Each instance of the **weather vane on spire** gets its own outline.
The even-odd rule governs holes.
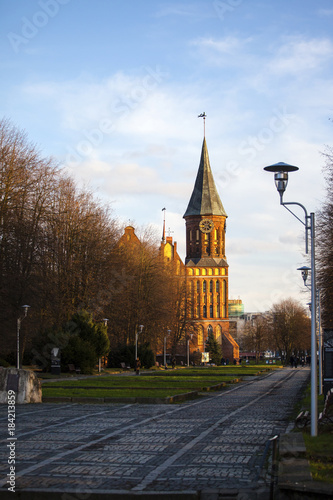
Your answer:
[[[207,116],[205,112],[204,112],[199,115],[198,116],[198,117],[202,117],[203,118],[204,126],[204,138],[205,136],[205,122],[206,116]]]

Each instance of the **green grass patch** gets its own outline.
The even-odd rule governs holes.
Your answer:
[[[62,396],[109,397],[164,397],[191,391],[202,391],[206,388],[216,386],[222,383],[230,383],[237,378],[249,375],[253,376],[278,367],[273,366],[257,365],[236,366],[229,365],[218,367],[194,367],[171,370],[152,371],[138,377],[134,375],[108,375],[84,378],[78,380],[66,379],[55,382],[44,382],[42,386],[43,396],[52,397]]]
[[[167,397],[172,395],[195,391],[201,391],[208,387],[221,384],[221,379],[198,377],[193,376],[189,380],[181,378],[173,379],[169,377],[110,377],[99,379],[88,379],[77,381],[66,381],[59,383],[44,383],[42,386],[42,392],[44,397],[52,397],[67,396],[76,397],[80,396],[91,397]],[[232,382],[235,377],[223,377],[223,383]]]
[[[328,482],[333,484],[333,426],[330,424],[318,424],[318,435],[313,438],[310,434],[310,426],[303,431],[303,436],[306,448],[306,455],[309,462],[312,476],[314,480],[319,481]],[[297,407],[297,413],[301,410],[309,411],[311,414],[311,384],[309,383],[304,393],[304,396],[301,402]],[[325,400],[323,394],[318,397],[318,414],[323,411]],[[330,414],[333,413],[333,409],[332,406],[329,410]]]
[[[211,376],[220,377],[233,375],[242,376],[252,375],[253,376],[258,375],[256,374],[267,372],[271,370],[280,369],[280,367],[275,365],[225,365],[227,366],[205,367],[192,367],[183,369],[169,370],[162,370],[158,372],[154,372],[156,376],[181,377],[204,376],[208,377]]]
[[[86,387],[95,388],[140,388],[176,388],[180,387],[186,389],[195,389],[218,384],[222,382],[230,382],[236,377],[232,376],[226,376],[222,378],[214,377],[193,376],[187,379],[183,377],[163,377],[159,376],[139,377],[134,376],[128,377],[114,377],[110,376],[110,377],[77,380],[69,380],[58,382],[47,382],[42,385],[43,391],[52,387],[75,387],[82,388]]]
[[[315,437],[310,436],[308,433],[304,432],[303,437],[305,442],[307,453],[307,457],[310,463],[310,467],[313,479],[317,481],[325,481],[333,484],[333,433],[332,426],[328,426],[322,430],[322,433]]]

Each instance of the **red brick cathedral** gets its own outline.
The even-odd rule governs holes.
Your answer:
[[[227,215],[217,191],[210,165],[206,141],[204,137],[200,162],[194,187],[184,218],[186,222],[186,249],[185,270],[188,294],[187,307],[187,319],[195,325],[197,333],[196,339],[193,339],[195,349],[203,352],[210,331],[218,341],[222,346],[222,356],[231,361],[239,358],[239,346],[229,333],[228,298],[228,266],[226,258],[225,242],[226,222]],[[176,243],[173,244],[171,237],[163,238],[161,248],[163,254],[166,259],[176,261],[179,270],[184,266],[176,251]]]

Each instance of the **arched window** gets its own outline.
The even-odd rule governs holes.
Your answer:
[[[203,343],[203,327],[200,325],[198,328],[198,345],[202,345]]]
[[[210,318],[213,318],[213,304],[211,304],[210,307]]]
[[[203,307],[203,317],[206,318],[207,318],[207,307],[205,304]]]
[[[200,281],[197,281],[197,293],[200,293]]]
[[[207,289],[206,281],[204,279],[203,284],[203,293],[206,293]]]
[[[210,287],[210,293],[214,292],[213,291],[213,280],[210,280],[209,289]]]
[[[220,291],[220,285],[219,281],[216,281],[216,293],[219,293]]]
[[[220,325],[219,324],[216,328],[216,339],[221,346],[222,343],[222,329]]]

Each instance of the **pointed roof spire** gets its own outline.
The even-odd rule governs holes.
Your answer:
[[[186,211],[183,217],[195,215],[210,215],[227,216],[216,188],[210,165],[207,146],[205,138],[204,137],[202,148],[200,163],[193,191]]]

